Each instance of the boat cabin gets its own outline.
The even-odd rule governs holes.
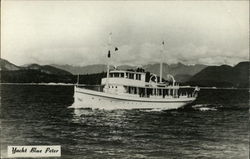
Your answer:
[[[104,87],[103,91],[107,93],[116,94],[124,94],[132,96],[147,97],[153,97],[151,96],[165,98],[165,96],[178,96],[179,85],[171,86],[165,84],[161,84],[153,81],[146,82],[146,73],[142,72],[123,71],[119,70],[113,70],[115,71],[110,71],[108,78],[103,78],[102,81],[102,85],[104,85]]]

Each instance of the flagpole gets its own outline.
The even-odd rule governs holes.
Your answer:
[[[111,58],[111,44],[112,38],[111,40],[112,36],[111,38],[112,34],[113,33],[109,33],[108,46],[108,55],[107,70],[107,74],[106,83],[107,93],[109,89],[109,77],[110,67],[110,63],[108,62],[110,62],[109,58]]]

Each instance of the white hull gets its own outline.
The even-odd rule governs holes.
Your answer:
[[[172,98],[168,97],[164,98],[143,98],[134,96],[118,95],[101,92],[80,88],[75,87],[74,100],[74,104],[70,107],[75,108],[83,108],[104,109],[136,109],[160,109],[164,110],[175,109],[179,108],[189,103],[193,102],[196,99],[194,98],[183,97],[179,98]]]

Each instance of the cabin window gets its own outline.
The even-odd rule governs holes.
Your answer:
[[[124,78],[124,73],[121,73],[121,77]]]
[[[114,77],[119,77],[119,73],[114,73]]]
[[[129,79],[134,79],[134,74],[130,73],[129,74]]]
[[[139,80],[139,74],[137,74],[136,77],[137,80]]]
[[[110,77],[113,77],[115,75],[112,73],[110,73]]]
[[[128,73],[126,73],[126,78],[128,78]]]
[[[141,80],[141,74],[136,74],[136,80]]]
[[[161,97],[162,93],[162,89],[159,89],[159,94]]]

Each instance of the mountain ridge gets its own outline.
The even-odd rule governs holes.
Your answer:
[[[212,86],[216,85],[220,87],[239,87],[248,88],[249,86],[249,70],[250,62],[248,61],[243,61],[245,62],[241,62],[234,66],[223,65],[219,66],[209,66],[193,76],[190,79],[187,83],[190,84],[194,85],[195,84],[201,86]]]
[[[211,87],[221,87],[226,88],[230,87],[239,88],[249,88],[249,71],[250,61],[243,61],[234,66],[224,65],[219,66],[193,65],[188,66],[181,63],[170,65],[164,63],[163,78],[167,79],[166,77],[168,73],[174,75],[176,81],[181,83],[185,85]],[[54,82],[75,83],[78,76],[69,72],[50,65],[31,64],[23,66],[18,66],[4,59],[0,59],[1,82],[8,83],[25,83]],[[100,79],[106,76],[106,65],[91,65],[86,68],[91,71],[80,76],[82,83],[87,84],[100,84]],[[145,72],[149,72],[154,73],[159,76],[159,64],[149,64],[144,66]],[[129,69],[136,70],[137,67],[133,66],[126,65],[122,65],[117,67],[119,69]],[[96,70],[96,68],[99,68],[100,73],[90,73]],[[67,66],[71,67],[70,65]]]
[[[61,69],[48,65],[44,65],[34,64],[36,63],[20,66],[18,66],[4,59],[0,58],[0,70],[3,71],[11,71],[28,70],[35,70],[49,74],[64,75],[71,75],[71,73],[67,71]]]
[[[193,65],[186,65],[181,63],[173,64],[169,65],[165,63],[163,63],[163,78],[167,78],[167,74],[171,74],[176,77],[177,81],[184,82],[188,81],[190,77],[197,73],[208,66],[199,64]],[[58,65],[52,64],[52,66],[62,69],[64,69],[70,72],[75,75],[80,74],[92,74],[106,72],[107,66],[103,64],[90,65],[84,66],[80,66],[62,65]],[[156,64],[151,64],[143,65],[142,67],[147,73],[147,71],[155,74],[159,76],[159,68],[160,68],[159,64],[155,63]],[[116,69],[126,70],[131,69],[135,69],[138,67],[134,66],[126,65],[121,65],[116,67],[118,68]]]
[[[4,59],[0,58],[0,71],[11,70],[19,70],[22,68],[19,66],[15,65]]]

